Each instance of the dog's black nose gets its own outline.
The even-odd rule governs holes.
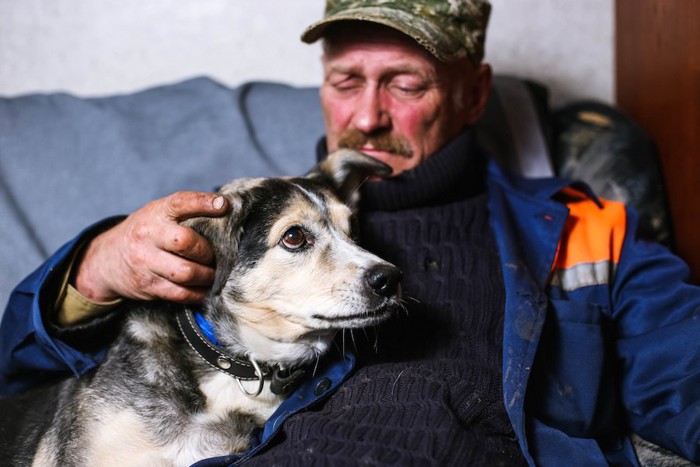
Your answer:
[[[397,294],[398,286],[402,278],[402,274],[400,270],[394,266],[389,264],[380,264],[369,269],[366,274],[366,280],[373,292],[381,296],[390,297]]]

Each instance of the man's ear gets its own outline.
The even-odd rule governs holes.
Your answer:
[[[472,125],[477,122],[485,110],[491,90],[492,80],[492,71],[490,65],[486,64],[479,64],[476,69],[474,79],[470,84],[467,90],[467,124]]]
[[[334,190],[341,201],[354,208],[359,200],[358,188],[368,179],[374,177],[386,177],[392,173],[392,169],[389,165],[358,151],[345,148],[341,148],[332,153],[313,170],[308,174],[309,178],[319,179],[329,184]]]
[[[208,240],[214,252],[215,258],[215,278],[210,293],[214,295],[220,294],[237,260],[239,242],[242,231],[242,225],[245,213],[243,199],[240,193],[231,189],[229,184],[220,191],[227,199],[230,206],[229,212],[221,217],[196,217],[183,221],[182,225],[189,227]]]

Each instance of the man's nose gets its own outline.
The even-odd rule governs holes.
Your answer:
[[[357,101],[354,111],[353,126],[358,130],[364,133],[369,134],[381,129],[389,128],[391,119],[383,102],[380,89],[370,88],[366,88]]]

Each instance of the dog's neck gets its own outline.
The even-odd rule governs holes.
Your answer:
[[[260,395],[266,379],[270,381],[269,388],[274,394],[285,395],[292,391],[307,374],[307,370],[303,367],[291,368],[283,368],[278,365],[260,364],[243,354],[239,355],[227,354],[217,340],[211,325],[202,315],[183,306],[176,315],[178,326],[184,338],[192,349],[207,363],[213,368],[238,380],[242,391],[250,396]],[[257,389],[251,392],[243,387],[240,381],[254,381],[258,383]]]

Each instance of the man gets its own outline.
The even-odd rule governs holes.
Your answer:
[[[477,149],[469,129],[482,113],[490,85],[491,69],[481,62],[489,4],[482,0],[400,2],[328,0],[325,18],[305,31],[303,41],[324,40],[322,103],[327,134],[320,155],[341,146],[355,147],[390,164],[394,170],[391,179],[365,184],[360,220],[361,243],[399,266],[404,272],[404,289],[409,313],[379,328],[377,342],[357,342],[361,364],[336,393],[312,401],[309,409],[286,419],[279,434],[265,438],[248,463],[298,465],[396,464],[403,465],[637,464],[629,436],[632,431],[700,462],[700,319],[700,289],[682,283],[687,269],[669,253],[635,238],[636,216],[619,204],[597,199],[583,187],[558,180],[530,181],[507,177]],[[33,296],[15,294],[8,307],[1,335],[12,344],[2,349],[3,382],[17,389],[33,383],[22,370],[40,361],[46,371],[84,373],[98,363],[104,332],[118,316],[122,298],[200,302],[213,278],[212,252],[204,240],[176,222],[197,215],[221,215],[229,208],[213,194],[179,193],[150,204],[116,224],[107,222],[60,253],[57,271],[36,273]],[[26,335],[12,332],[23,325],[44,336],[27,347]]]

